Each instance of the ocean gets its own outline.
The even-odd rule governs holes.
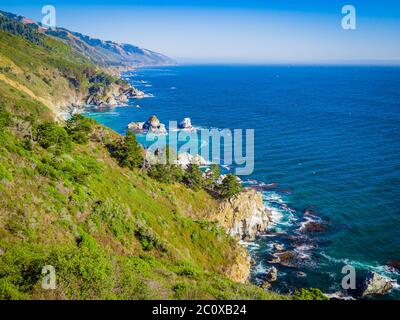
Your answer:
[[[362,278],[368,270],[376,271],[400,282],[400,273],[387,267],[387,262],[400,260],[400,67],[336,66],[185,66],[145,68],[124,74],[125,78],[139,89],[149,94],[148,98],[131,100],[128,106],[99,110],[88,109],[87,115],[121,133],[126,131],[127,124],[133,121],[144,121],[154,114],[166,125],[169,120],[180,121],[185,117],[190,117],[193,125],[201,127],[255,129],[255,172],[242,180],[257,180],[256,185],[272,184],[263,191],[265,203],[274,213],[275,223],[267,235],[259,237],[255,242],[246,244],[255,261],[251,280],[258,284],[269,267],[275,242],[296,253],[295,265],[275,265],[278,270],[278,279],[271,288],[284,293],[300,287],[316,287],[333,294],[341,289],[342,267],[347,264],[356,268],[358,278]],[[304,232],[303,228],[306,221],[322,223],[323,227],[317,232]],[[400,289],[394,289],[385,299],[400,298]]]

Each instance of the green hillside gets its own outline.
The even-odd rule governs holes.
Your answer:
[[[230,270],[243,260],[243,249],[212,222],[201,220],[204,216],[217,208],[218,202],[203,190],[194,191],[182,183],[161,183],[149,177],[146,171],[134,166],[125,166],[110,151],[110,145],[118,145],[123,139],[113,131],[89,120],[79,119],[79,123],[57,124],[53,122],[57,102],[66,95],[84,96],[90,88],[92,79],[98,76],[117,82],[63,43],[28,30],[22,24],[15,28],[3,23],[0,33],[0,264],[0,299],[258,299],[279,298],[275,293],[267,293],[254,285],[237,283],[227,278]],[[55,290],[44,290],[41,285],[42,269],[46,265],[55,266],[57,286]]]
[[[125,82],[106,73],[72,48],[62,42],[37,31],[33,28],[9,19],[0,14],[0,80],[17,90],[22,92],[28,97],[47,106],[55,116],[65,107],[84,103],[89,95],[100,95],[100,99],[104,98],[113,87],[129,88]],[[107,89],[99,90],[100,86]]]
[[[191,167],[185,172],[173,165],[164,166],[143,167],[142,151],[133,134],[123,137],[92,120],[77,115],[67,122],[54,122],[55,115],[65,106],[76,100],[80,101],[90,94],[104,95],[115,86],[126,87],[126,83],[106,73],[63,42],[39,33],[28,26],[9,20],[0,14],[0,299],[284,299],[288,297],[269,292],[249,283],[236,282],[248,263],[245,250],[213,222],[206,220],[212,213],[217,213],[219,202],[218,193],[208,180],[203,182],[197,167]],[[42,288],[42,267],[52,265],[56,272],[56,287],[53,291]],[[239,191],[232,178],[219,195],[223,197]],[[309,297],[306,290],[300,298]]]

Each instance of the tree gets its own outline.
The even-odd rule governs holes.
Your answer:
[[[171,184],[172,183],[178,182],[182,182],[182,181],[184,174],[183,170],[179,166],[172,164],[153,164],[155,165],[151,165],[150,169],[148,171],[148,175],[152,178],[160,182]]]
[[[238,180],[236,176],[232,174],[228,174],[223,180],[221,186],[220,184],[219,191],[220,195],[224,198],[228,198],[232,197],[242,191],[243,188],[241,184]]]
[[[111,155],[118,160],[119,164],[124,167],[127,167],[131,169],[140,167],[143,161],[142,148],[138,142],[134,133],[128,131],[124,139],[123,140],[119,140],[112,146],[112,150]]]
[[[207,173],[206,178],[208,189],[209,187],[211,191],[215,191],[215,190],[217,186],[217,181],[221,173],[218,165],[213,163],[210,167],[210,171],[208,172]]]
[[[184,178],[184,181],[188,187],[194,190],[194,191],[198,191],[202,186],[202,173],[198,165],[194,164],[189,164],[186,170]]]
[[[73,115],[67,122],[66,126],[66,130],[71,137],[73,141],[79,144],[85,144],[89,141],[89,136],[92,132],[92,128],[93,120],[85,117],[79,114],[75,115]]]
[[[214,163],[212,165],[211,163],[210,170],[212,171],[211,178],[213,181],[214,182],[219,178],[220,174],[220,169],[218,165]]]
[[[40,146],[46,149],[52,148],[58,153],[67,152],[71,150],[71,139],[66,130],[58,125],[59,124],[48,122],[50,123],[44,123],[37,126],[35,133],[35,137]]]

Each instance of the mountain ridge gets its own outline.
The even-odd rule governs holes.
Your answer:
[[[66,28],[58,27],[51,29],[44,26],[40,23],[20,15],[2,11],[0,9],[0,13],[6,17],[35,29],[43,34],[59,39],[70,45],[76,51],[85,56],[94,63],[99,66],[117,71],[125,71],[139,67],[152,66],[159,66],[176,65],[176,61],[160,53],[133,45],[126,43],[120,43],[109,40],[103,40],[85,35],[79,32],[71,31]]]

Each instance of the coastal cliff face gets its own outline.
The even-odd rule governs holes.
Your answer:
[[[230,267],[225,274],[229,278],[235,282],[244,283],[249,279],[251,268],[250,257],[246,249],[241,246],[237,246],[237,253],[238,253],[235,259],[233,264]]]
[[[254,190],[245,190],[234,197],[224,201],[220,205],[218,214],[214,218],[233,238],[240,239],[253,240],[258,232],[263,231],[268,227],[271,222],[271,212],[264,207],[262,198],[262,194]]]

